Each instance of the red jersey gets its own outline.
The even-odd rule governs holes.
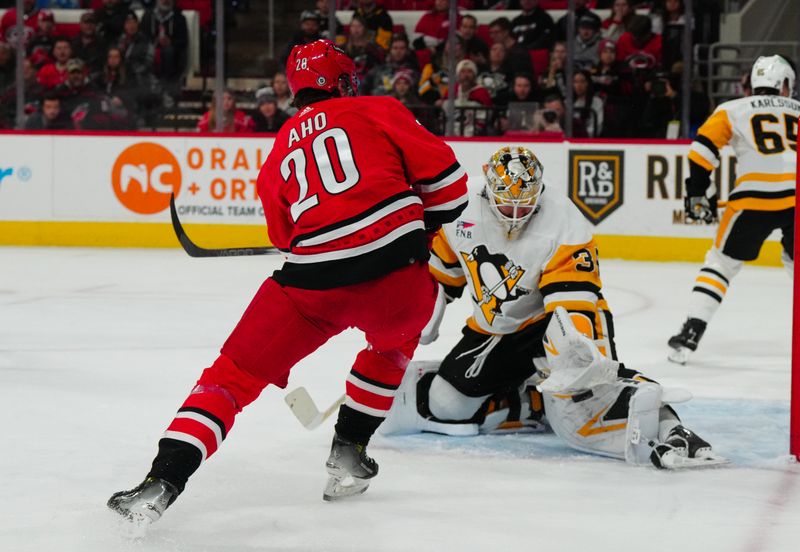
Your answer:
[[[16,8],[11,8],[5,12],[0,20],[0,41],[4,41],[15,47],[18,41],[16,34]],[[24,32],[23,44],[26,44],[38,30],[38,18],[39,10],[35,9],[31,14],[23,14],[23,34]]]
[[[241,110],[235,110],[233,119],[228,125],[224,126],[222,132],[233,133],[243,133],[254,132],[254,122],[251,117]],[[198,130],[201,132],[212,132],[216,130],[214,128],[210,129],[210,111],[207,111],[198,122]]]
[[[60,69],[56,63],[48,63],[39,70],[37,77],[38,82],[46,89],[52,89],[65,82],[66,82],[68,74],[66,70],[66,64]]]
[[[429,38],[436,44],[442,43],[448,37],[449,21],[449,14],[447,10],[439,13],[433,11],[425,13],[420,19],[415,27],[414,32]],[[460,23],[461,15],[457,16],[457,28]]]
[[[286,262],[272,277],[281,284],[308,289],[325,289],[358,283],[374,279],[429,257],[427,234],[443,224],[454,220],[467,204],[466,175],[449,146],[422,127],[402,104],[393,98],[372,96],[324,100],[305,107],[280,128],[273,148],[259,174],[257,186],[265,211],[270,239],[286,256]]]
[[[658,34],[654,34],[641,48],[636,44],[632,34],[629,32],[624,32],[617,41],[617,60],[625,62],[631,57],[635,55],[642,55],[652,59],[652,66],[660,66],[662,59],[662,37]]]

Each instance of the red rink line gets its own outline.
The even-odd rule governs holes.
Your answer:
[[[778,543],[770,542],[774,535],[774,529],[793,497],[793,492],[800,477],[800,471],[793,467],[783,471],[772,494],[767,501],[757,520],[757,525],[746,545],[742,548],[742,552],[766,552],[776,550],[787,550],[796,549],[797,543],[782,542]],[[798,523],[797,519],[787,520],[790,526]]]

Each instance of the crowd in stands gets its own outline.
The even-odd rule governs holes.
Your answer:
[[[24,0],[24,31],[20,37],[16,31],[16,8],[7,10],[0,21],[0,128],[14,128],[16,114],[16,48],[24,48],[23,72],[25,97],[26,129],[131,130],[145,126],[147,120],[175,103],[180,93],[188,62],[188,32],[186,20],[176,0],[153,0],[133,6],[130,0],[38,0]],[[77,26],[57,21],[51,8],[83,8]]]
[[[443,107],[449,93],[448,68],[454,57],[455,68],[456,133],[467,135],[487,135],[521,131],[560,134],[565,126],[567,87],[572,87],[575,116],[573,135],[595,137],[666,137],[668,127],[681,117],[682,42],[685,6],[683,0],[575,0],[575,29],[568,29],[566,15],[555,20],[547,10],[566,8],[567,0],[460,0],[457,21],[457,40],[452,52],[448,40],[449,17],[447,0],[416,1],[412,0],[355,0],[341,7],[353,9],[352,18],[345,24],[336,19],[336,32],[329,32],[328,1],[320,0],[303,12],[298,31],[282,52],[284,61],[293,46],[325,37],[333,40],[355,59],[363,95],[393,95],[414,111],[425,125],[441,133],[444,123]],[[427,8],[409,35],[395,28],[388,9],[418,9]],[[480,25],[474,14],[477,9],[522,10],[513,20],[499,15],[487,25]],[[709,112],[709,102],[698,92],[692,92],[691,120],[697,125]],[[575,40],[572,83],[567,83],[567,35],[571,32]],[[610,16],[602,20],[592,9],[610,8]]]
[[[448,101],[450,62],[455,66],[455,132],[464,135],[498,135],[506,133],[540,133],[560,135],[566,126],[566,97],[571,86],[574,106],[573,135],[581,137],[665,137],[673,121],[681,119],[682,38],[685,6],[683,0],[575,0],[575,27],[569,30],[566,16],[554,19],[550,11],[566,8],[566,0],[459,0],[455,47],[448,42],[449,0],[339,0],[337,9],[353,9],[346,23],[335,17],[335,29],[329,29],[329,0],[301,0],[309,3],[301,14],[296,33],[279,53],[282,67],[292,47],[322,38],[334,39],[355,61],[363,95],[392,95],[402,102],[433,132],[443,133],[446,121],[443,108]],[[52,12],[37,6],[37,0],[25,0],[25,36],[20,39],[14,34],[15,10],[9,10],[0,23],[0,127],[14,127],[15,49],[21,43],[25,49],[24,82],[28,128],[129,129],[145,127],[149,117],[177,101],[187,64],[187,27],[180,7],[203,8],[208,25],[208,0],[133,0],[142,12],[141,20],[128,0],[38,0],[52,6],[72,3],[91,9],[81,16],[78,32],[72,39],[58,33]],[[291,96],[283,72],[248,97],[227,89],[218,115],[214,102],[198,123],[199,131],[214,131],[220,119],[225,132],[274,132],[292,115]],[[393,23],[389,10],[426,9],[409,35]],[[691,93],[691,121],[697,125],[709,113],[709,101],[699,92]],[[487,25],[478,23],[476,10],[521,10],[511,19],[500,14]],[[574,36],[573,79],[567,83],[567,34]],[[610,8],[610,16],[603,19],[592,10]],[[256,106],[248,112],[237,107],[237,101]]]

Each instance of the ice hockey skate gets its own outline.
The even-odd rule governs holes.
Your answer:
[[[680,332],[669,339],[668,344],[671,349],[668,358],[670,361],[681,364],[685,364],[691,354],[696,350],[700,340],[705,332],[707,324],[705,321],[695,318],[688,318],[684,324]]]
[[[333,439],[330,455],[325,465],[330,475],[323,494],[324,501],[335,501],[364,493],[367,489],[371,479],[378,474],[378,464],[367,455],[365,446],[344,439],[335,434]]]
[[[677,425],[672,429],[664,442],[655,445],[650,457],[653,464],[660,469],[680,469],[715,466],[730,463],[727,459],[716,454],[710,444],[682,425]]]
[[[162,479],[148,476],[141,484],[130,490],[117,492],[107,501],[107,506],[122,516],[136,526],[143,529],[159,519],[167,508],[172,504],[179,494],[178,489],[172,484]]]

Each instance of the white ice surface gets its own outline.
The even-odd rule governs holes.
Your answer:
[[[278,257],[191,260],[178,250],[137,250],[0,248],[0,410],[3,430],[0,448],[0,551],[354,551],[461,550],[785,552],[800,551],[800,468],[788,458],[788,422],[791,286],[782,269],[744,267],[690,365],[683,367],[666,362],[665,342],[682,321],[697,265],[603,261],[604,289],[615,315],[619,353],[625,362],[666,384],[690,388],[696,399],[678,408],[686,423],[734,461],[730,467],[691,472],[667,473],[573,452],[552,436],[516,436],[375,438],[369,451],[381,463],[381,473],[364,496],[347,503],[328,504],[321,500],[332,421],[312,433],[302,428],[282,402],[283,391],[271,387],[241,415],[221,451],[201,468],[178,501],[141,541],[128,541],[104,503],[112,492],[137,484],[146,473],[160,435],[204,367],[208,365],[261,281],[277,266]],[[347,332],[294,368],[289,388],[304,384],[322,407],[340,396],[350,360],[363,345],[359,333]],[[449,307],[439,341],[418,351],[417,359],[440,359],[458,337],[467,309],[463,301]]]

